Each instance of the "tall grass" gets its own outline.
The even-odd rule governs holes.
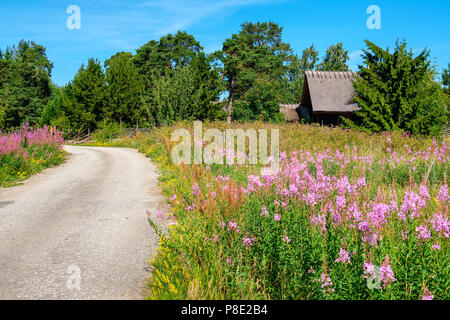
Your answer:
[[[449,299],[449,251],[448,190],[446,178],[449,174],[449,149],[445,141],[410,136],[399,133],[370,135],[358,132],[305,125],[232,124],[233,128],[280,128],[282,156],[280,171],[274,176],[259,176],[259,166],[195,165],[174,165],[170,159],[170,152],[175,143],[170,140],[172,130],[182,127],[192,130],[192,124],[180,123],[174,126],[155,129],[151,135],[142,135],[119,143],[137,148],[152,158],[161,167],[161,182],[175,219],[169,230],[161,236],[159,251],[152,260],[153,274],[149,284],[152,291],[150,299]],[[225,129],[228,125],[218,122],[204,126]]]
[[[64,161],[64,153],[63,149],[64,141],[62,137],[62,133],[55,129],[47,127],[34,129],[25,124],[20,131],[9,134],[2,134],[0,131],[0,186],[10,186],[19,181],[26,179],[31,175],[51,166],[59,164]]]

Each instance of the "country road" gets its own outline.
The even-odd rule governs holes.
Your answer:
[[[162,201],[157,185],[156,167],[143,155],[132,149],[118,148],[101,148],[66,146],[66,150],[70,153],[68,160],[61,166],[49,169],[33,177],[19,186],[0,190],[0,299],[142,299],[150,267],[147,260],[154,254],[157,238],[147,221],[146,209],[154,213]]]

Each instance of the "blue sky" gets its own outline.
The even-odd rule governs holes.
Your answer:
[[[342,41],[351,58],[349,64],[353,70],[357,70],[364,39],[368,39],[383,47],[394,46],[396,39],[405,39],[416,53],[428,46],[434,63],[442,70],[450,60],[450,0],[361,0],[357,1],[343,0],[167,0],[138,0],[134,1],[106,0],[91,1],[81,0],[18,0],[10,1],[0,0],[0,49],[15,44],[21,39],[33,40],[45,46],[49,58],[54,64],[52,76],[54,82],[62,86],[72,79],[82,63],[93,57],[103,61],[118,51],[134,52],[140,46],[167,33],[183,30],[194,35],[209,53],[220,48],[224,39],[239,31],[241,23],[245,21],[273,21],[284,27],[283,38],[299,55],[304,48],[314,43],[322,56],[329,45]],[[66,10],[69,5],[78,5],[81,11],[81,30],[69,30],[66,26],[67,15]],[[365,24],[369,16],[366,12],[369,5],[378,5],[381,10],[381,30],[369,30]]]

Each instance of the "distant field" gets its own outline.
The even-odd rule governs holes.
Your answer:
[[[158,164],[162,173],[161,183],[176,222],[161,238],[159,253],[152,259],[153,275],[149,283],[152,293],[150,299],[428,299],[449,299],[449,249],[448,190],[446,178],[450,175],[448,141],[408,136],[401,133],[370,135],[358,132],[305,125],[232,124],[233,128],[280,128],[281,168],[276,176],[259,176],[261,165],[174,165],[170,159],[171,150],[177,143],[170,140],[172,130],[183,127],[192,130],[192,122],[156,129],[151,133],[115,141],[113,145],[136,147]],[[228,124],[216,122],[204,126],[226,130]]]

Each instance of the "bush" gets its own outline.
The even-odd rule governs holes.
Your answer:
[[[250,121],[261,120],[267,122],[282,122],[284,119],[283,113],[280,113],[279,96],[279,83],[272,81],[260,80],[256,80],[253,88],[243,95],[243,97],[235,103],[233,110],[232,116],[234,120],[245,122],[246,121]]]
[[[96,132],[91,134],[93,135],[92,136],[93,140],[103,143],[112,139],[118,135],[122,132],[122,128],[118,123],[106,121],[103,121],[98,124],[98,128]]]

